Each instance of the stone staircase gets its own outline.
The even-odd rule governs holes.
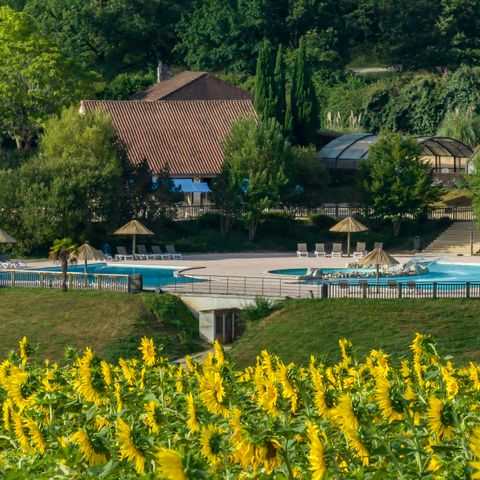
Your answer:
[[[423,250],[424,253],[433,254],[439,254],[443,253],[469,255],[471,251],[470,242],[470,231],[473,231],[473,251],[475,255],[480,249],[480,232],[474,222],[466,221],[459,221],[454,223],[441,234],[430,244]]]

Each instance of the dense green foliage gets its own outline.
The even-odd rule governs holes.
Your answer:
[[[478,309],[480,305],[478,300],[429,299],[373,300],[343,299],[322,300],[288,300],[282,309],[276,311],[263,321],[251,323],[248,327],[245,335],[236,343],[231,352],[234,359],[242,366],[254,364],[256,355],[264,349],[281,356],[287,362],[291,361],[307,365],[311,355],[331,361],[339,360],[338,338],[347,338],[353,342],[356,352],[360,355],[367,355],[372,348],[388,351],[396,362],[405,355],[411,338],[421,325],[423,331],[431,332],[440,348],[445,354],[454,355],[457,361],[466,363],[479,357],[479,342],[478,331],[475,326],[478,319]]]
[[[367,161],[362,162],[359,174],[360,182],[365,198],[365,204],[371,207],[376,215],[382,218],[390,218],[393,222],[395,234],[399,232],[401,223],[407,214],[417,218],[427,215],[431,203],[438,199],[439,193],[438,189],[432,185],[432,168],[421,160],[421,148],[417,141],[409,138],[403,139],[401,134],[388,134],[381,137],[378,142],[369,149],[369,157]]]
[[[49,115],[56,113],[64,106],[69,104],[84,95],[88,95],[87,81],[93,82],[93,78],[89,78],[72,59],[64,56],[55,42],[41,32],[33,20],[25,14],[16,12],[7,7],[0,7],[0,137],[5,135],[15,140],[19,148],[30,148],[40,128],[43,127]]]

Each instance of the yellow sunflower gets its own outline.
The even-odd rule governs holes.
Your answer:
[[[101,466],[107,464],[107,456],[103,453],[98,453],[93,446],[87,433],[83,430],[79,430],[71,436],[69,440],[73,443],[77,445],[83,457],[87,463],[91,466]]]
[[[141,338],[141,345],[139,348],[142,354],[143,362],[148,366],[152,366],[155,364],[156,356],[156,349],[153,340],[146,337]]]
[[[308,458],[310,466],[309,465],[309,470],[312,471],[312,480],[322,480],[325,474],[326,470],[324,455],[324,449],[319,437],[319,432],[318,427],[310,423],[307,426],[307,434],[309,446],[309,451]]]
[[[179,453],[173,450],[165,448],[160,448],[156,453],[155,457],[156,465],[156,473],[161,479],[168,480],[187,480],[187,479],[182,462],[182,459]]]
[[[223,384],[223,379],[220,373],[213,368],[211,368],[206,370],[200,378],[200,398],[210,413],[223,415],[224,416],[228,415],[228,409],[223,404],[225,396],[225,390]]]
[[[19,345],[20,355],[22,365],[26,365],[28,358],[29,345],[26,336],[25,336],[19,341]]]
[[[188,418],[186,422],[189,428],[192,433],[198,432],[200,429],[200,425],[198,421],[194,399],[192,393],[189,392],[186,396],[187,408]]]
[[[470,443],[470,448],[476,460],[469,463],[474,468],[475,472],[472,476],[472,479],[480,479],[480,427],[473,431]]]
[[[120,460],[134,461],[135,465],[135,469],[138,474],[144,474],[145,458],[140,450],[135,444],[132,437],[132,429],[126,422],[119,418],[117,422],[117,436],[120,455]]]
[[[29,433],[31,439],[31,443],[35,446],[36,451],[42,455],[45,451],[46,446],[44,440],[40,431],[36,424],[33,420],[29,418],[25,418],[24,424]]]
[[[448,402],[443,402],[439,399],[433,396],[429,399],[429,406],[426,414],[428,429],[432,435],[437,436],[440,440],[445,439],[449,439],[453,437],[453,427],[454,423],[452,405]]]
[[[219,465],[222,461],[222,448],[221,444],[222,436],[225,432],[224,430],[214,425],[210,424],[202,427],[200,437],[200,442],[202,455],[215,467]]]
[[[403,400],[401,394],[393,388],[388,379],[383,377],[377,377],[375,398],[379,406],[382,417],[390,423],[397,421],[401,421],[403,418],[403,409],[404,411]]]
[[[96,370],[93,365],[96,363],[100,363],[90,348],[91,347],[87,347],[83,356],[78,361],[78,367],[77,380],[73,383],[77,391],[84,399],[97,405],[100,405],[107,400],[102,398],[102,393],[98,388],[103,386],[103,380],[101,377],[101,372]]]

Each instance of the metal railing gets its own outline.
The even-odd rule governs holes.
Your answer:
[[[139,290],[137,276],[124,274],[90,274],[86,275],[80,272],[67,272],[67,285],[69,289],[84,290],[95,290],[121,292],[131,292]],[[53,271],[13,270],[0,270],[0,287],[19,287],[42,288],[61,288],[62,284],[62,272]]]
[[[197,280],[192,282],[181,281],[176,279],[171,284],[162,286],[161,290],[167,292],[186,295],[191,294],[219,296],[225,295],[253,297],[282,298],[372,298],[388,299],[401,298],[480,298],[480,282],[403,282],[389,281],[378,286],[372,283],[365,281],[352,282],[340,281],[309,283],[281,277],[281,278],[208,275],[193,275],[186,277]]]
[[[365,218],[375,218],[375,214],[371,208],[351,205],[333,204],[327,204],[313,208],[300,208],[290,211],[279,208],[267,210],[270,212],[281,212],[290,213],[297,219],[305,219],[314,214],[320,214],[337,218],[342,218],[355,215]],[[429,211],[428,216],[429,219],[449,218],[456,221],[470,221],[475,220],[474,212],[472,207],[434,207]],[[220,213],[220,209],[212,204],[201,206],[183,206],[177,207],[177,211],[176,220],[185,220],[196,219],[207,213]],[[406,215],[406,219],[412,216]]]

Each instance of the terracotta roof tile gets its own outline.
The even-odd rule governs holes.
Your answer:
[[[220,171],[223,160],[221,143],[233,123],[240,118],[255,114],[252,102],[248,100],[168,101],[149,102],[141,101],[116,101],[86,100],[81,102],[80,112],[89,112],[99,109],[110,115],[120,140],[126,146],[128,159],[136,165],[146,158],[153,172],[159,172],[167,162],[173,177],[216,176]]]

